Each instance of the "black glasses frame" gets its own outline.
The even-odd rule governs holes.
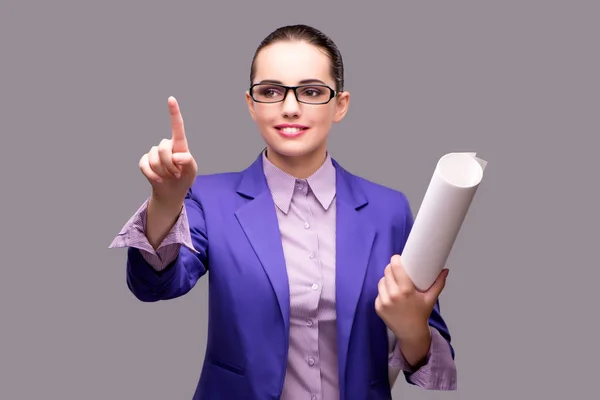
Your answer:
[[[296,86],[287,86],[279,84],[269,83],[257,83],[250,86],[249,93],[252,98],[255,102],[262,103],[272,104],[281,102],[285,101],[290,90],[294,91],[293,92],[297,102],[307,104],[316,105],[320,105],[329,103],[339,92],[338,92],[327,85],[321,84],[307,84]],[[297,90],[306,87],[317,87],[326,88],[330,91],[330,95],[328,100],[323,102],[313,103],[315,102],[308,102],[299,100]],[[283,99],[274,101],[259,101],[254,97],[253,92],[255,86],[273,86],[281,88],[285,90]]]

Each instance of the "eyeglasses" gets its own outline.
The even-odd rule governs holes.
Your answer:
[[[287,86],[276,84],[267,84],[260,83],[251,85],[249,93],[253,100],[259,103],[276,103],[284,101],[290,89],[293,91],[296,99],[299,103],[314,104],[326,104],[339,93],[326,85],[314,84],[295,86]]]

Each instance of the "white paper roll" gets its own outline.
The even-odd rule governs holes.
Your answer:
[[[401,256],[403,265],[408,275],[417,289],[423,291],[429,289],[444,267],[477,189],[482,179],[487,162],[476,157],[476,153],[450,153],[443,156],[438,162]]]

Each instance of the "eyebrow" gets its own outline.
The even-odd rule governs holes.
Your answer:
[[[326,83],[318,79],[304,79],[299,82],[299,84],[303,85],[304,84],[318,84],[327,85]],[[267,83],[283,85],[282,81],[277,80],[267,79],[259,82],[257,83],[262,83],[260,84]]]

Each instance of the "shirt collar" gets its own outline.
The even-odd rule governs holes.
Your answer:
[[[294,191],[295,183],[301,181],[306,182],[318,201],[325,210],[328,210],[336,194],[336,172],[329,153],[327,153],[325,161],[318,170],[306,179],[298,179],[275,166],[266,156],[266,149],[262,154],[263,167],[266,180],[276,205],[281,211],[287,214],[289,210]]]

